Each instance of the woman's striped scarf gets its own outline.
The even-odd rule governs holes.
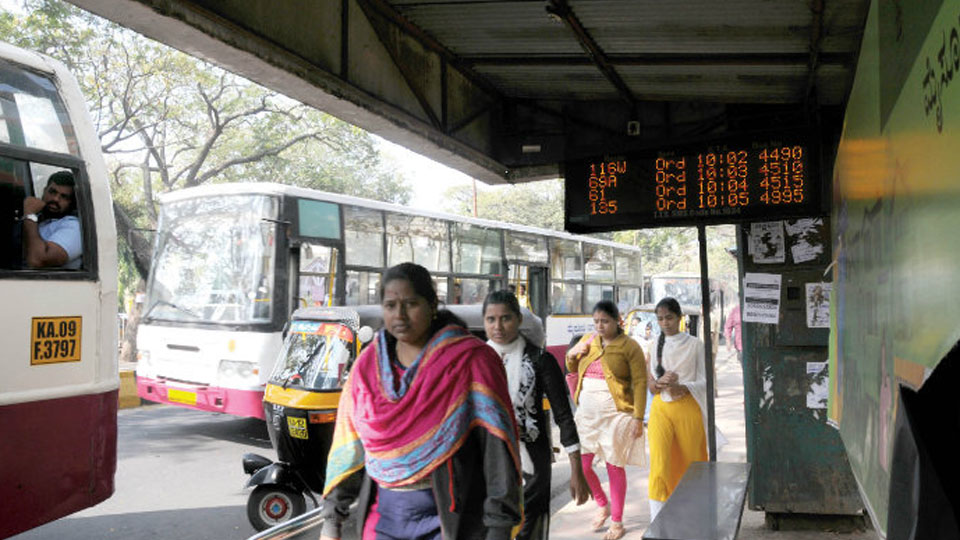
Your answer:
[[[385,330],[380,330],[372,344],[363,351],[353,367],[341,395],[332,446],[328,458],[324,495],[352,473],[365,466],[367,474],[383,487],[397,487],[415,483],[426,477],[460,448],[473,427],[478,426],[508,443],[519,478],[520,472],[517,431],[503,365],[492,349],[460,327],[451,325],[440,330],[430,339],[420,356],[405,372],[398,384],[394,384],[394,373],[390,365]]]

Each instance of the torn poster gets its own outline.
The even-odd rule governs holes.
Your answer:
[[[807,362],[806,367],[806,374],[809,385],[806,400],[807,407],[811,409],[822,409],[827,407],[829,388],[829,372],[827,362]]]
[[[830,324],[830,299],[832,288],[832,283],[806,283],[806,314],[807,326],[810,328],[828,328]]]
[[[823,226],[823,222],[822,218],[802,218],[804,219],[790,220],[785,222],[786,234],[791,238],[791,253],[795,263],[800,263],[816,259],[824,250],[820,233]]]
[[[758,264],[772,264],[785,262],[785,245],[783,221],[752,223],[750,233],[750,244],[752,248],[753,261]]]
[[[770,324],[779,324],[779,315],[781,280],[781,275],[777,274],[753,273],[745,273],[743,281],[744,293],[744,302],[742,320],[746,322],[752,322]]]

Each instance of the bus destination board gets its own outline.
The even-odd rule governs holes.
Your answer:
[[[565,228],[574,234],[651,227],[726,223],[751,220],[770,220],[793,216],[820,215],[824,213],[819,167],[819,147],[808,132],[783,132],[749,137],[740,136],[688,146],[681,146],[569,161],[565,163]]]

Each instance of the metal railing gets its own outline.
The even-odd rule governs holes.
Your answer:
[[[323,506],[317,508],[290,520],[263,531],[247,539],[250,540],[317,540],[320,535],[320,529],[323,523],[323,519],[320,515]]]

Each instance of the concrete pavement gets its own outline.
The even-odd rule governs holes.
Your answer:
[[[719,393],[715,400],[716,424],[729,442],[719,450],[718,461],[742,462],[746,460],[746,446],[743,384],[741,368],[735,354],[725,349],[721,349],[718,360],[717,376]],[[878,536],[871,530],[849,533],[803,530],[805,531],[772,530],[765,523],[765,513],[745,508],[738,538],[742,540],[877,540]],[[640,540],[649,522],[649,509],[647,495],[647,468],[627,467],[628,488],[624,512],[625,540]],[[550,534],[552,540],[601,538],[605,531],[593,532],[589,527],[598,507],[592,500],[579,507],[569,501],[553,513]],[[596,469],[607,490],[605,469],[601,464]]]

